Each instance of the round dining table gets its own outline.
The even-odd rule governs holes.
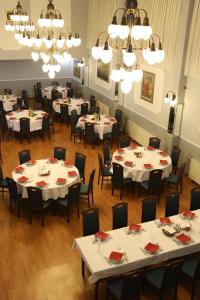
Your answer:
[[[15,168],[12,173],[13,180],[17,183],[18,190],[22,195],[23,199],[28,197],[27,191],[27,187],[31,186],[41,188],[42,192],[43,200],[53,199],[64,198],[68,193],[68,188],[72,185],[76,183],[80,182],[80,176],[77,168],[71,162],[67,161],[66,162],[52,158],[48,158],[50,159],[32,160]]]
[[[7,111],[12,111],[13,109],[13,105],[17,103],[17,96],[11,95],[3,95],[5,96],[0,95],[0,101],[4,102],[3,103],[3,107],[4,111],[9,112]]]
[[[165,152],[158,149],[155,149],[151,147],[141,147],[133,144],[129,146],[130,147],[117,149],[113,154],[112,159],[112,163],[118,163],[123,166],[124,170],[124,178],[132,178],[133,181],[141,182],[149,179],[149,172],[154,169],[163,169],[163,178],[168,177],[171,172],[172,168],[171,157]],[[112,173],[112,167],[111,170]]]
[[[53,89],[55,89],[62,94],[62,98],[67,98],[67,93],[69,88],[60,86],[55,86],[57,87],[52,86],[48,86],[43,89],[42,90],[42,97],[47,96],[47,99],[51,99],[51,93]]]
[[[116,119],[110,116],[102,115],[100,115],[100,120],[97,120],[95,116],[96,115],[86,115],[80,117],[77,123],[77,127],[79,127],[83,129],[85,128],[85,123],[88,122],[94,123],[94,128],[96,133],[98,133],[99,137],[99,139],[103,140],[103,136],[105,133],[109,133],[112,131],[112,127],[113,125],[116,121]]]
[[[37,110],[39,111],[32,111],[33,115],[33,116],[30,117],[29,114],[29,110],[21,110],[17,111],[14,111],[6,114],[6,118],[8,123],[8,127],[13,129],[13,131],[15,131],[19,132],[20,130],[20,118],[29,118],[30,120],[30,132],[40,130],[42,129],[42,121],[44,116],[48,114],[47,113],[43,111]]]
[[[90,106],[89,101],[85,101],[84,99],[80,98],[70,98],[70,103],[68,99],[60,99],[53,101],[53,108],[55,112],[59,113],[61,112],[60,107],[61,104],[65,104],[69,106],[68,107],[69,115],[71,115],[71,111],[74,110],[76,110],[78,115],[79,114],[81,113],[81,105],[84,103],[88,103],[88,111]]]

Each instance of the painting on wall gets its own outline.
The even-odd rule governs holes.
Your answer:
[[[154,90],[155,80],[155,74],[150,72],[144,71],[143,72],[143,78],[141,86],[141,99],[145,100],[151,103],[153,103]]]
[[[79,62],[75,60],[74,59],[73,68],[73,73],[75,77],[80,78],[81,78],[81,69],[78,65]]]
[[[97,63],[97,77],[102,80],[106,82],[109,82],[110,66],[110,64],[105,64],[100,60],[98,60]]]

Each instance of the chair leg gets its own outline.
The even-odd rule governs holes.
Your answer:
[[[10,213],[12,213],[12,199],[10,199]]]
[[[42,226],[44,226],[44,212],[42,212],[41,225]]]
[[[103,184],[103,177],[105,176],[102,175],[101,188],[102,190]]]
[[[194,280],[192,284],[191,296],[191,300],[195,299],[194,298],[195,293],[196,281]]]
[[[85,264],[82,258],[82,276],[85,277]]]
[[[18,201],[17,205],[18,203],[17,207],[18,206],[17,210],[18,208],[18,215],[17,213],[19,219],[20,217],[20,202]]]
[[[92,193],[92,205],[94,203],[94,199],[93,190]]]
[[[98,178],[98,183],[99,185],[100,177],[100,173],[99,171]]]
[[[114,183],[112,181],[112,197],[114,194]]]
[[[32,214],[33,213],[29,212],[29,224],[32,224]]]

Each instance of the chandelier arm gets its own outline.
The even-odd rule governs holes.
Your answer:
[[[143,11],[145,13],[145,17],[148,18],[148,14],[146,10],[144,9],[137,8],[139,9],[136,10],[141,11]]]
[[[127,10],[124,8],[119,8],[115,11],[114,16],[119,12],[117,11],[123,10],[126,16],[127,14]]]

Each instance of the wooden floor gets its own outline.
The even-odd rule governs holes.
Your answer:
[[[83,280],[81,273],[81,260],[78,252],[72,249],[72,244],[74,239],[81,236],[82,232],[81,219],[77,219],[76,211],[73,212],[70,224],[67,224],[66,219],[64,215],[51,216],[50,214],[45,217],[45,226],[41,228],[40,221],[37,217],[33,219],[32,225],[28,225],[27,216],[23,211],[21,218],[17,218],[15,212],[11,215],[9,211],[9,205],[7,193],[5,197],[1,198],[0,205],[0,299],[5,300],[64,300],[94,299],[94,286],[89,286],[87,280]],[[87,180],[92,169],[95,168],[98,172],[97,155],[98,151],[102,152],[102,145],[97,146],[93,150],[90,145],[85,149],[83,145],[70,143],[69,136],[69,128],[56,124],[56,134],[52,136],[50,141],[46,138],[44,143],[39,138],[32,140],[31,144],[25,141],[22,145],[14,139],[7,141],[3,141],[2,146],[4,175],[10,176],[13,169],[18,163],[18,151],[29,148],[33,159],[40,159],[52,156],[54,146],[59,146],[66,147],[67,151],[67,159],[74,160],[74,155],[76,151],[81,152],[87,155],[86,170],[86,176]],[[110,183],[105,183],[102,191],[98,186],[96,174],[94,193],[95,205],[100,208],[100,226],[102,230],[107,230],[111,229],[112,218],[111,217],[111,206],[119,201],[119,191],[115,191],[115,196],[111,196],[111,188]],[[123,200],[128,201],[129,209],[129,221],[140,222],[141,216],[141,199],[136,191],[133,195],[131,191],[125,191]],[[195,185],[186,178],[184,180],[184,190],[180,200],[180,210],[189,208],[190,190]],[[178,299],[189,299],[190,284],[183,282],[180,286]],[[157,213],[157,217],[163,216],[166,192],[165,191],[158,207]],[[157,299],[147,289],[141,299]],[[105,286],[103,283],[100,287],[100,292],[99,299],[104,299],[105,293]],[[87,207],[87,203],[81,200],[81,210]],[[200,293],[196,298],[200,300]]]

